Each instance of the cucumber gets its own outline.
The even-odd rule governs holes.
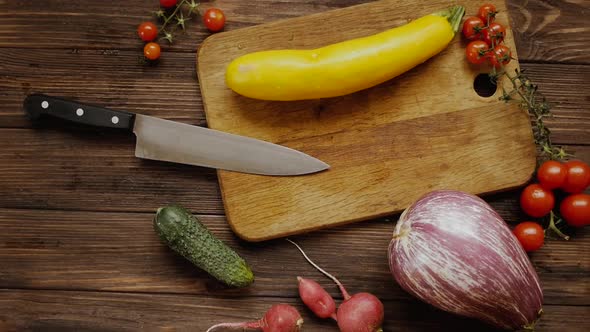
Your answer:
[[[254,281],[254,274],[244,259],[212,234],[200,221],[187,210],[180,206],[166,206],[158,209],[154,221],[154,228],[161,240],[176,252],[218,280],[232,287],[246,287]]]

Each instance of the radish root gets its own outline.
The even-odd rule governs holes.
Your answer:
[[[351,297],[342,284],[337,278],[324,270],[312,261],[298,244],[293,241],[289,239],[285,239],[294,245],[302,254],[307,261],[309,263],[319,271],[332,280],[339,288],[342,294],[345,301],[349,299]]]
[[[303,324],[303,320],[296,308],[288,304],[280,303],[271,306],[265,313],[263,317],[256,321],[232,323],[223,323],[217,324],[209,328],[206,332],[212,332],[220,328],[232,329],[236,331],[241,330],[239,331],[253,330],[267,332],[295,332],[300,331]]]
[[[219,328],[241,328],[245,330],[246,329],[258,329],[260,325],[259,324],[258,322],[251,322],[246,324],[242,323],[221,323],[210,327],[206,332],[212,332]]]

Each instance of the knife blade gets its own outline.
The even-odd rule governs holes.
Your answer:
[[[286,176],[310,174],[328,169],[329,165],[302,152],[283,146],[265,141],[215,130],[167,120],[149,116],[88,105],[65,99],[41,94],[33,94],[26,97],[23,108],[31,120],[36,120],[43,116],[51,116],[82,124],[110,128],[118,128],[134,132],[137,138],[135,156],[140,158],[165,161],[261,175]]]

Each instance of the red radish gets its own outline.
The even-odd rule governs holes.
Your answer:
[[[382,302],[375,296],[369,293],[357,293],[341,304],[338,309],[337,320],[340,331],[345,332],[381,332],[383,331],[381,327],[384,317],[384,310]]]
[[[332,318],[337,321],[336,310],[336,305],[334,300],[326,290],[314,280],[297,277],[299,285],[299,293],[302,300],[311,311],[321,318]]]
[[[300,246],[288,239],[286,240],[295,245],[309,263],[333,281],[339,288],[343,296],[344,300],[338,309],[337,314],[337,322],[341,332],[382,332],[382,324],[384,317],[384,308],[382,302],[375,296],[369,293],[358,293],[351,296],[337,278],[325,271],[311,260],[306,254]]]
[[[207,332],[212,332],[219,328],[233,328],[241,330],[250,329],[266,332],[296,332],[300,331],[303,324],[303,320],[297,309],[290,305],[286,304],[275,304],[269,309],[261,319],[257,321],[236,323],[221,323],[213,326],[208,329]]]

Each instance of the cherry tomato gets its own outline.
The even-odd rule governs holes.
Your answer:
[[[205,25],[210,31],[215,32],[222,30],[224,27],[226,18],[224,12],[217,8],[210,8],[205,12],[203,16],[203,20]]]
[[[582,161],[577,160],[573,160],[565,163],[567,170],[567,174],[565,182],[561,188],[566,192],[571,193],[580,193],[584,191],[590,184],[590,166]]]
[[[574,194],[565,198],[562,202],[560,206],[560,211],[561,215],[569,225],[576,227],[581,227],[585,226],[590,225],[590,195],[584,194]]]
[[[542,227],[537,223],[529,221],[526,221],[519,224],[513,229],[513,233],[517,238],[526,252],[530,252],[535,251],[542,247],[544,242],[544,231]]]
[[[140,24],[137,30],[137,32],[142,41],[150,41],[154,40],[157,36],[158,34],[158,30],[155,24],[151,22],[147,21],[149,22],[144,22]]]
[[[543,163],[540,167],[537,172],[537,178],[541,186],[546,189],[550,190],[554,189],[559,188],[565,183],[567,172],[566,166],[562,163],[557,161],[550,160]]]
[[[177,0],[160,0],[160,3],[161,7],[166,8],[170,8],[176,5],[177,4]]]
[[[152,60],[157,60],[160,56],[161,51],[159,43],[151,42],[145,45],[144,50],[144,55],[147,59]]]
[[[493,22],[495,18],[495,16],[497,12],[496,7],[492,4],[487,3],[481,6],[478,11],[478,17],[480,17],[485,24],[487,24]]]
[[[493,22],[489,24],[488,28],[484,29],[481,34],[484,41],[489,45],[493,47],[502,43],[506,34],[506,30],[505,27],[498,23]]]
[[[489,46],[484,42],[480,40],[476,40],[469,43],[466,48],[466,56],[468,61],[473,64],[480,64],[486,61],[487,57],[487,54]]]
[[[521,194],[520,199],[520,203],[521,207],[526,214],[533,217],[542,217],[548,214],[553,208],[555,204],[555,199],[553,193],[549,190],[545,189],[538,184],[531,184],[525,188]]]
[[[481,33],[484,29],[485,25],[481,18],[473,16],[474,17],[468,17],[464,22],[462,30],[464,37],[470,40],[479,39],[481,38]]]
[[[504,45],[497,45],[493,50],[488,58],[490,62],[491,65],[497,68],[499,68],[504,65],[508,64],[511,60],[511,52],[509,48]]]

